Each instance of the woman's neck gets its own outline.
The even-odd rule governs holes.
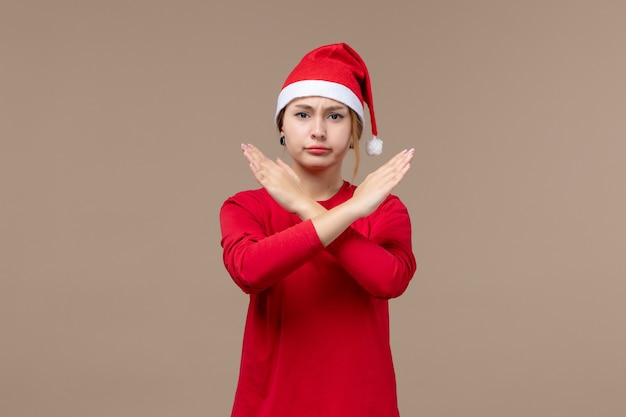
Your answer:
[[[316,201],[323,201],[328,199],[337,193],[342,187],[344,182],[340,172],[316,172],[305,171],[297,173],[300,179],[300,183],[303,190],[308,196]]]

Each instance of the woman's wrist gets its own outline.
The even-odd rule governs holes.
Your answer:
[[[350,218],[352,223],[358,219],[366,216],[360,209],[359,204],[354,198],[350,198],[341,204],[341,209],[346,217]]]
[[[313,200],[307,200],[302,202],[301,206],[294,212],[302,221],[307,220],[317,216],[327,211],[326,209],[317,202]]]

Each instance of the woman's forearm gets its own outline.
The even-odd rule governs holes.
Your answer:
[[[321,242],[324,247],[328,246],[331,243],[340,235],[356,220],[360,217],[356,210],[354,210],[354,204],[349,200],[329,210],[325,208],[320,204],[314,201],[309,202],[302,207],[296,214],[304,221],[310,219]]]

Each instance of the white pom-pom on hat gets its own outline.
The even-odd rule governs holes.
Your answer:
[[[275,121],[281,111],[288,103],[297,98],[312,96],[326,97],[341,102],[355,111],[364,125],[364,102],[368,106],[371,125],[372,138],[367,141],[366,150],[368,155],[378,155],[382,154],[383,142],[377,136],[377,129],[369,73],[365,63],[356,51],[345,43],[337,43],[319,47],[307,53],[289,75],[285,81],[278,97],[275,117]]]
[[[367,141],[366,146],[366,151],[368,155],[373,156],[377,156],[381,154],[382,152],[383,145],[383,141],[379,138],[375,136],[373,136]]]

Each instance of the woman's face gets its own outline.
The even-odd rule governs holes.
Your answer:
[[[324,170],[330,168],[341,168],[342,161],[349,149],[351,138],[351,128],[352,124],[349,109],[346,105],[332,99],[321,97],[306,97],[295,99],[288,104],[285,109],[281,134],[285,137],[286,147],[295,164],[309,170]]]

